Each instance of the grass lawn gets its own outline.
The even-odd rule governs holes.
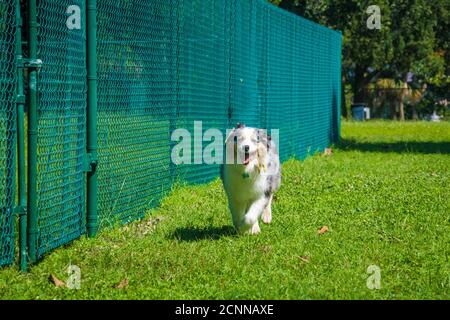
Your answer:
[[[274,220],[270,226],[263,226],[259,236],[236,236],[232,231],[225,195],[220,180],[201,186],[178,186],[163,202],[160,208],[148,213],[147,219],[119,228],[105,230],[95,239],[81,239],[50,254],[26,274],[21,273],[14,267],[0,270],[0,299],[68,299],[72,298],[153,299],[242,299],[246,298],[273,299],[450,299],[450,123],[407,122],[402,124],[391,122],[343,123],[342,127],[343,144],[334,148],[331,156],[316,155],[303,161],[291,160],[284,164],[282,187],[276,197],[273,210]],[[81,290],[54,287],[48,280],[50,273],[65,281],[68,277],[67,268],[70,263],[81,268]],[[381,271],[381,289],[372,291],[367,286],[367,267],[377,265]],[[122,290],[114,287],[124,279],[129,280]],[[329,231],[319,236],[318,229],[328,225]]]

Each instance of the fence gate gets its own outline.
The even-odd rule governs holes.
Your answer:
[[[85,179],[84,170],[86,138],[86,68],[85,19],[81,19],[81,28],[70,28],[64,23],[67,19],[66,11],[69,6],[76,5],[85,13],[85,0],[38,0],[36,9],[37,23],[37,58],[43,62],[38,72],[37,142],[36,167],[37,165],[36,188],[37,221],[36,252],[29,253],[37,258],[50,251],[79,237],[85,230]]]
[[[0,107],[0,266],[12,264],[14,255],[14,217],[15,195],[15,184],[16,178],[15,171],[16,125],[16,110],[15,106],[16,78],[15,47],[16,13],[15,4],[15,0],[8,0],[0,2]]]

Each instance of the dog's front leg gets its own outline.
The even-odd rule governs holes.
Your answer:
[[[261,232],[259,225],[258,220],[268,203],[268,199],[263,196],[251,204],[241,223],[240,230],[241,233],[257,234]]]
[[[262,215],[262,219],[265,224],[267,224],[271,223],[272,219],[272,212],[271,207],[273,196],[273,194],[270,195],[270,196],[267,204]]]

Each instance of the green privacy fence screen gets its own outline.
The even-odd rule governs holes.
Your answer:
[[[206,134],[208,129],[215,128],[224,133],[237,122],[268,129],[279,129],[281,159],[292,157],[303,158],[310,152],[321,150],[338,139],[339,126],[341,34],[282,10],[262,0],[28,0],[28,6],[36,4],[36,36],[34,41],[32,22],[28,26],[30,60],[39,59],[43,62],[37,70],[37,101],[29,103],[28,119],[32,125],[34,110],[37,120],[37,140],[35,153],[28,154],[28,165],[36,165],[36,174],[28,176],[28,185],[37,186],[28,196],[37,208],[28,212],[28,224],[36,227],[36,233],[29,232],[29,248],[37,247],[29,253],[37,259],[53,249],[69,242],[86,232],[86,221],[97,216],[101,227],[117,223],[126,223],[142,217],[148,209],[154,207],[177,180],[193,183],[206,182],[218,176],[219,164],[191,164],[175,165],[171,160],[171,153],[176,142],[170,139],[174,129],[184,128],[192,134]],[[15,95],[16,72],[14,46],[15,19],[14,0],[0,2],[1,36],[0,145],[1,231],[0,264],[9,264],[13,261],[15,184]],[[192,160],[200,158],[210,138],[206,135],[201,144],[192,143]],[[81,20],[79,28],[68,28],[67,18],[74,13],[73,6],[79,8]],[[86,191],[86,176],[95,177],[98,197],[93,199],[91,177]],[[89,145],[88,135],[93,133],[99,146]],[[94,10],[96,19],[86,21],[87,13]],[[96,68],[96,77],[91,75],[93,61]],[[91,150],[98,151],[98,158],[92,155]],[[87,54],[94,43],[93,55]],[[27,21],[31,16],[22,12]]]

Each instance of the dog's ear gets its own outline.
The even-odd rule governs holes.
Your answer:
[[[231,140],[229,139],[234,139],[236,136],[236,130],[234,127],[229,133],[225,141],[225,145],[226,144]]]
[[[241,129],[241,128],[245,128],[245,124],[243,123],[237,123],[236,128]]]

